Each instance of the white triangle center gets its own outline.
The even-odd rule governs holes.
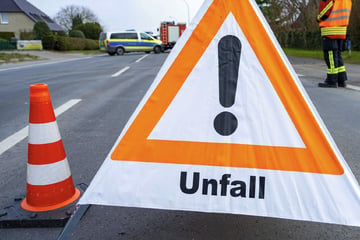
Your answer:
[[[199,61],[196,65],[164,114],[147,139],[199,142],[207,142],[275,146],[295,147],[304,148],[305,146],[295,127],[275,91],[249,43],[232,14],[230,13]],[[235,35],[240,41],[242,46],[237,86],[234,105],[228,108],[223,107],[219,101],[218,44],[221,38],[228,35]],[[223,111],[228,111],[236,116],[238,125],[234,133],[228,136],[222,136],[214,129],[214,118]]]

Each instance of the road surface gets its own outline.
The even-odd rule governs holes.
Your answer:
[[[119,57],[103,55],[23,64],[0,66],[0,143],[28,125],[29,85],[40,82],[48,83],[55,110],[70,100],[79,99],[80,101],[58,116],[57,121],[70,165],[75,184],[84,183],[88,184],[94,176],[135,108],[147,90],[168,54],[130,54]],[[238,215],[156,210],[148,209],[96,206],[92,206],[77,226],[70,239],[288,239],[322,239],[326,240],[349,239],[360,239],[360,228],[290,220]],[[319,89],[316,83],[323,80],[325,66],[322,62],[313,60],[291,59],[293,64],[314,104],[359,182],[360,176],[359,149],[360,137],[360,92],[356,88],[360,79],[358,66],[354,65],[348,67],[349,75],[353,89]],[[12,203],[14,197],[25,196],[26,186],[27,136],[13,146],[0,146],[4,151],[0,155],[0,209]],[[56,239],[62,228],[21,228],[19,229],[0,229],[0,240],[15,239]]]

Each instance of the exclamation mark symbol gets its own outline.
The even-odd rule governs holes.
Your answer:
[[[241,43],[239,39],[235,36],[231,35],[227,35],[222,38],[218,43],[219,81],[219,99],[220,103],[224,108],[228,108],[234,105],[235,100],[239,69],[241,52]],[[214,127],[218,134],[225,136],[228,136],[232,134],[236,131],[238,124],[237,119],[235,115],[227,111],[223,111],[217,115],[214,121]]]

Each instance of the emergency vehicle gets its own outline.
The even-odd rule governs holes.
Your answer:
[[[127,31],[111,32],[104,32],[100,34],[99,39],[99,46],[100,50],[105,51],[112,56],[116,54],[118,55],[122,55],[127,52],[136,52],[143,51],[147,53],[154,51],[154,53],[159,53],[164,50],[162,42],[143,32],[133,31],[132,29]]]
[[[182,35],[186,28],[186,24],[184,23],[179,23],[175,24],[175,22],[168,22],[164,21],[166,22],[161,22],[160,27],[160,40],[163,42],[165,50],[168,49],[172,49],[179,38]]]

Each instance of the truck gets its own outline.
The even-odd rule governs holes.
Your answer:
[[[164,50],[171,49],[173,48],[176,42],[186,29],[186,23],[179,23],[175,24],[175,22],[169,22],[165,21],[160,23],[160,39],[162,42],[164,46]]]

